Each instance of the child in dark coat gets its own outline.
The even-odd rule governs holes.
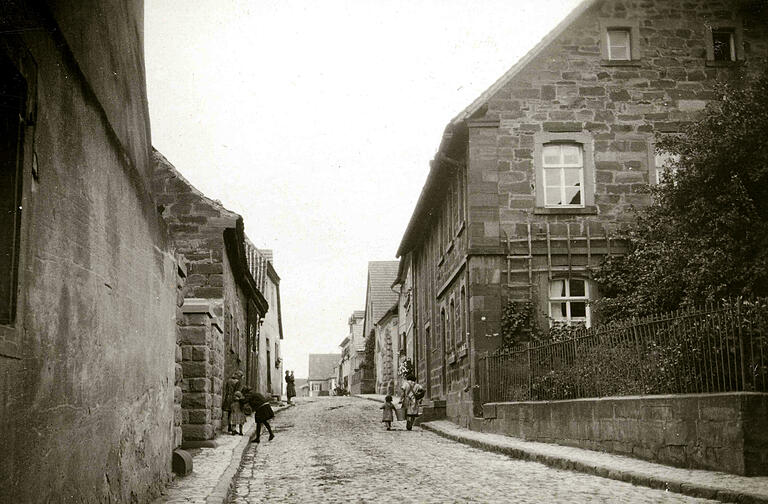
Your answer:
[[[385,404],[379,409],[383,409],[383,413],[382,422],[386,424],[387,430],[391,430],[391,424],[393,420],[393,415],[395,411],[395,407],[392,401],[392,396],[388,394],[385,398]]]
[[[257,392],[247,389],[244,395],[245,399],[249,404],[253,412],[256,425],[256,429],[255,438],[251,438],[251,442],[260,443],[261,426],[264,425],[269,433],[269,439],[270,441],[275,437],[268,421],[274,417],[274,413],[267,398]]]

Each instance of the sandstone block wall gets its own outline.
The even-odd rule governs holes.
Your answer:
[[[722,393],[658,396],[645,396],[534,402],[488,403],[483,406],[483,419],[472,419],[470,427],[475,430],[503,434],[527,440],[553,443],[615,453],[680,467],[714,470],[749,476],[768,476],[768,393]]]
[[[178,328],[179,340],[181,351],[181,366],[183,374],[181,407],[182,411],[182,427],[184,441],[203,441],[213,439],[221,422],[221,392],[223,373],[223,349],[222,332],[211,302],[203,299],[187,298],[181,308],[182,318]]]

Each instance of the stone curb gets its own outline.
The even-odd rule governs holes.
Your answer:
[[[487,451],[499,453],[519,459],[538,462],[555,468],[585,473],[647,487],[655,489],[665,490],[693,497],[748,504],[768,504],[768,495],[737,492],[731,489],[699,484],[694,482],[672,478],[664,479],[654,475],[638,471],[619,470],[598,464],[590,464],[564,456],[560,457],[538,453],[534,450],[527,450],[475,439],[445,430],[427,421],[421,427],[443,437]]]
[[[225,504],[229,497],[233,489],[233,481],[239,469],[245,451],[249,444],[251,436],[255,431],[256,427],[256,422],[244,433],[243,438],[233,450],[232,457],[229,465],[220,478],[218,483],[212,492],[205,499],[206,504]],[[294,405],[286,405],[274,410],[275,416],[276,414]]]

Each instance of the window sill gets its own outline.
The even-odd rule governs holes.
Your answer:
[[[537,207],[533,210],[535,215],[597,215],[597,206],[587,206],[585,207],[566,207],[562,208],[548,207]]]
[[[642,63],[642,60],[615,60],[601,59],[601,66],[618,67],[640,67]]]
[[[744,64],[744,60],[729,61],[709,60],[705,60],[705,67],[710,67],[729,68],[742,66]]]

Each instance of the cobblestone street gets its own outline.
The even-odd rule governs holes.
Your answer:
[[[402,502],[474,502],[563,503],[584,502],[643,503],[712,502],[579,473],[553,469],[537,463],[521,461],[475,449],[440,437],[416,427],[412,432],[405,431],[404,422],[395,422],[393,431],[386,431],[381,421],[380,404],[358,398],[331,397],[300,400],[298,406],[278,415],[273,422],[277,437],[269,443],[264,436],[260,445],[251,444],[244,457],[230,503],[237,504],[264,502],[383,502],[396,499]]]

